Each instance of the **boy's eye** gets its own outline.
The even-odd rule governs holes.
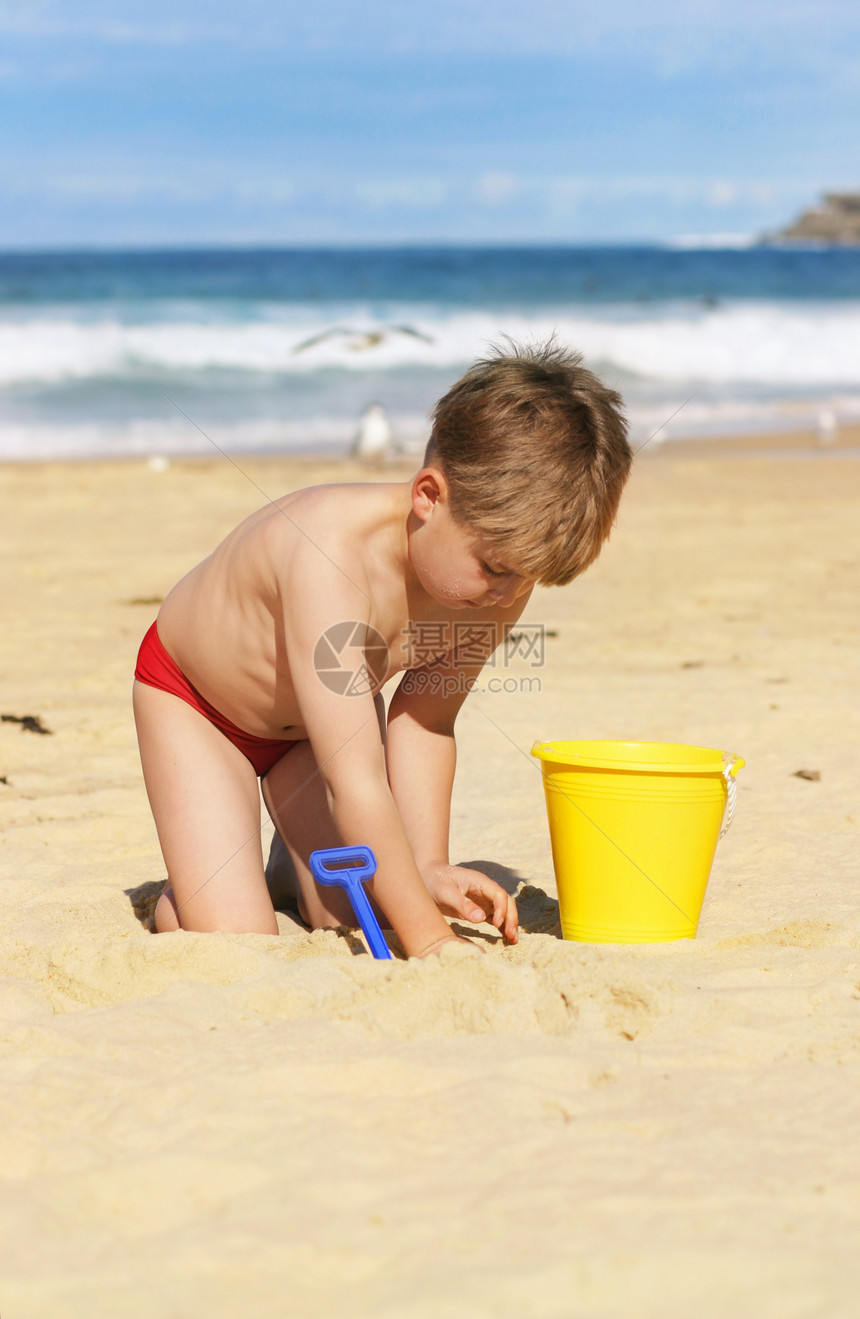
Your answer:
[[[498,570],[491,567],[485,562],[481,561],[481,568],[489,575],[495,577],[502,577],[510,575],[504,570]]]

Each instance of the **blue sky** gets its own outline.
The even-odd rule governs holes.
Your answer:
[[[860,188],[860,7],[855,0],[588,0],[429,0],[421,6],[390,0],[245,0],[240,4],[179,0],[130,4],[91,0],[0,0],[0,247],[216,243],[516,242],[669,240],[692,234],[753,234],[782,223],[827,188]]]

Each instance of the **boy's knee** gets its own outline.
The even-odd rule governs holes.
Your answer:
[[[279,929],[274,911],[258,911],[250,916],[242,909],[233,914],[226,912],[213,923],[195,924],[194,920],[181,920],[172,886],[167,884],[155,907],[155,932],[160,933],[173,932],[181,929],[202,932],[279,934]]]

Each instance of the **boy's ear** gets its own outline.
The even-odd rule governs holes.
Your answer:
[[[412,489],[412,506],[414,514],[423,522],[429,519],[438,505],[446,503],[448,498],[448,485],[444,474],[438,467],[426,466],[414,478]]]

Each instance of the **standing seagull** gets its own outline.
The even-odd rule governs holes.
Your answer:
[[[817,440],[819,447],[830,447],[836,444],[838,437],[838,419],[834,409],[825,406],[819,411],[817,419]]]
[[[374,403],[367,408],[362,416],[357,434],[350,449],[350,456],[371,464],[381,464],[389,456],[393,449],[393,438],[391,425],[386,411],[380,404]]]

